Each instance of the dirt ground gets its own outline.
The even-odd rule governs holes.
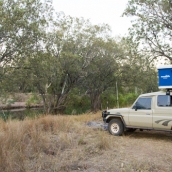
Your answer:
[[[106,128],[101,120],[97,121],[91,121],[86,124],[87,132],[84,136],[79,136],[79,133],[76,137],[76,141],[80,137],[82,138],[76,147],[73,144],[73,147],[69,149],[65,149],[58,153],[58,157],[62,160],[55,167],[59,166],[60,168],[56,171],[65,172],[128,172],[172,172],[172,135],[171,133],[152,131],[143,131],[127,132],[122,136],[114,136],[110,135]],[[51,165],[54,160],[56,160],[56,154],[52,160],[51,158]]]
[[[96,115],[92,114],[74,116],[55,116],[49,115],[32,120],[26,119],[23,121],[9,121],[5,122],[1,121],[0,130],[0,171],[8,172],[10,171],[17,172],[21,171],[30,172],[172,172],[172,134],[170,133],[155,131],[145,131],[125,132],[123,136],[112,136],[107,130],[107,126],[102,121],[101,114],[97,113]]]
[[[109,134],[106,128],[101,121],[97,122],[98,121],[93,121],[88,124],[92,129],[98,128],[102,128],[104,134],[109,135],[109,142],[111,142],[112,146],[109,150],[102,151],[101,153],[96,154],[88,159],[80,162],[82,164],[89,164],[90,168],[84,170],[82,171],[89,172],[100,172],[98,171],[105,172],[125,172],[123,171],[130,172],[170,172],[172,169],[172,133],[163,132],[155,131],[138,131],[132,132],[127,132],[122,136],[113,136]]]

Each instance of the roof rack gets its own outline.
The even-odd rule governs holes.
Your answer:
[[[166,91],[166,95],[170,95],[170,90],[171,92],[172,88],[170,88],[168,89],[167,87]]]

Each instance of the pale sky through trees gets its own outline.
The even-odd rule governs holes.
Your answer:
[[[104,23],[110,25],[110,26],[112,30],[112,35],[115,36],[119,36],[119,35],[123,36],[128,33],[128,29],[131,25],[131,19],[126,17],[121,17],[121,16],[123,12],[126,7],[128,0],[53,0],[54,7],[57,12],[63,12],[66,14],[64,15],[69,15],[73,17],[82,17],[86,19],[90,19],[93,25],[94,24],[100,24]]]

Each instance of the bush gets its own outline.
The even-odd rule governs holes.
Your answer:
[[[31,95],[31,96],[26,102],[26,106],[27,106],[30,107],[28,106],[39,104],[41,101],[40,97],[36,94],[35,94]]]
[[[138,94],[132,93],[129,93],[125,94],[120,94],[119,97],[119,103],[120,107],[127,107],[132,105],[138,96]]]
[[[76,89],[74,89],[70,94],[68,97],[65,110],[64,113],[67,114],[81,114],[87,112],[90,108],[90,100],[88,96],[86,95],[78,95],[78,92],[80,92]]]
[[[116,107],[117,109],[117,98],[116,94],[111,91],[107,91],[105,92],[101,95],[102,105],[102,109],[106,109],[108,106],[108,110],[109,109]],[[118,100],[119,102],[119,107],[126,107],[131,106],[138,96],[138,94],[132,93],[122,93],[124,94],[119,94]]]

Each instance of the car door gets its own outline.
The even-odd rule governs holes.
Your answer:
[[[155,106],[156,107],[154,111],[153,118],[153,127],[154,129],[167,130],[172,130],[172,96],[170,95],[158,95],[157,98],[156,102],[157,102]]]
[[[129,125],[135,127],[152,128],[152,114],[153,116],[152,111],[152,97],[139,97],[136,101],[132,108],[130,109],[129,114]]]

